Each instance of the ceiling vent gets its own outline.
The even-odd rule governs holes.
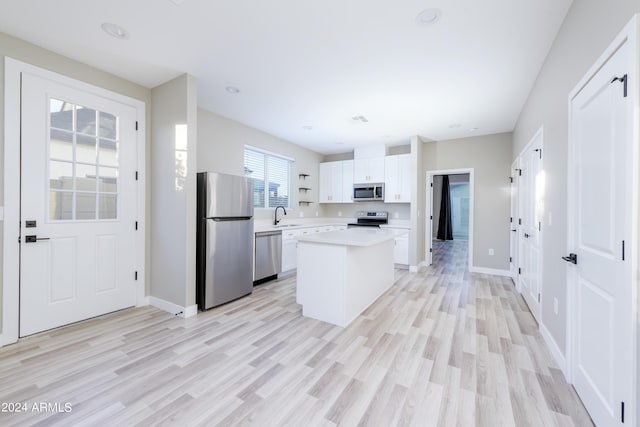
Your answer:
[[[363,123],[367,123],[369,121],[365,116],[361,115],[357,116],[352,117],[352,120],[357,121],[359,121]]]

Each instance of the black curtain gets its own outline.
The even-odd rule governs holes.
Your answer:
[[[442,181],[441,201],[440,208],[439,223],[437,235],[437,239],[442,240],[453,240],[451,213],[450,191],[449,184],[449,179],[447,175],[444,175]]]

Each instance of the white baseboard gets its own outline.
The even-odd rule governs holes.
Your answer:
[[[196,305],[192,305],[187,307],[186,307],[181,316],[180,314],[181,317],[186,318],[188,318],[197,315],[198,310],[198,306]]]
[[[149,296],[149,304],[164,311],[177,315],[184,318],[190,317],[197,314],[197,305],[193,305],[188,307],[184,307],[164,300],[153,296]]]
[[[554,339],[544,324],[540,323],[539,328],[540,332],[544,340],[547,345],[560,369],[563,373],[566,381],[568,377],[566,370],[566,361],[565,357]]]
[[[469,272],[474,273],[478,273],[494,275],[498,276],[511,277],[511,274],[509,270],[494,269],[490,268],[472,266],[472,267],[469,268]]]
[[[426,260],[421,262],[416,266],[410,265],[409,267],[409,271],[413,273],[417,273],[420,268],[423,267],[427,266],[427,264]]]

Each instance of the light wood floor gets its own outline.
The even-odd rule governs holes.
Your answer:
[[[30,411],[37,402],[70,403],[73,409],[67,413],[0,413],[0,425],[89,425],[110,426],[148,425],[363,426],[512,426],[586,426],[592,423],[575,393],[553,361],[522,298],[515,293],[510,279],[467,272],[466,242],[450,242],[436,246],[435,265],[416,274],[398,269],[395,285],[350,326],[344,329],[302,317],[295,301],[295,276],[258,287],[248,297],[189,319],[178,318],[150,307],[132,309],[33,336],[0,350],[0,402],[26,402]]]

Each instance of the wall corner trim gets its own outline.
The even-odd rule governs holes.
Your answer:
[[[569,382],[567,372],[566,370],[567,366],[565,357],[553,337],[544,324],[541,323],[539,326],[539,330],[544,340],[551,352],[554,358],[560,369],[563,373],[566,381]]]
[[[180,316],[180,317],[187,318],[197,315],[198,309],[197,305],[194,304],[185,308],[183,312]]]

